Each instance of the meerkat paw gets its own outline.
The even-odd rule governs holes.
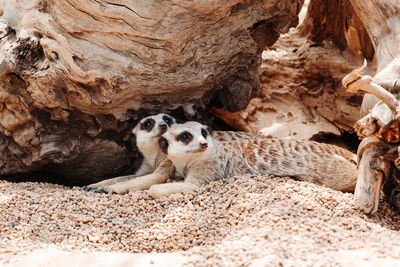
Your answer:
[[[99,186],[95,184],[91,184],[91,185],[84,186],[82,189],[85,191],[97,191],[101,190],[102,186]]]
[[[100,182],[98,183],[96,183],[85,186],[83,188],[84,191],[101,192],[106,192],[105,189],[106,185],[104,185]]]
[[[102,185],[102,183],[100,182],[98,183],[94,183],[83,187],[83,190],[86,191],[94,191],[106,185]]]
[[[103,193],[107,193],[112,194],[110,193],[123,194],[128,193],[128,190],[122,187],[112,185],[110,186],[105,186],[95,187],[87,186],[83,187],[83,190],[87,191]]]
[[[164,196],[168,196],[175,193],[188,192],[194,190],[198,186],[196,186],[192,184],[183,182],[184,183],[174,183],[160,184],[152,185],[148,191],[149,194],[154,198],[160,198]]]
[[[105,187],[98,187],[84,186],[83,189],[85,191],[96,192],[103,193],[107,193],[104,188]]]
[[[100,181],[101,182],[94,183],[83,187],[83,190],[88,191],[93,191],[99,188],[100,188],[112,185],[118,183],[135,178],[135,176],[133,175],[129,175],[127,176],[122,176],[108,179]]]
[[[152,185],[148,191],[149,194],[154,198],[160,198],[164,196],[168,196],[168,193],[161,187],[159,186],[161,185],[153,185],[153,187]]]
[[[120,194],[125,194],[129,192],[128,188],[121,186],[113,185],[109,185],[111,186],[105,186],[101,188],[101,191],[111,194],[111,193]]]

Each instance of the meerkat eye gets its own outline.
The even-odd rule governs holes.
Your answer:
[[[164,122],[168,124],[168,126],[171,126],[173,122],[172,118],[171,118],[167,116],[163,116],[163,118]]]
[[[193,136],[189,133],[188,132],[184,132],[180,134],[177,139],[180,141],[185,142],[183,143],[188,143],[192,140]]]
[[[189,137],[187,133],[184,133],[180,135],[180,139],[183,140],[187,140]]]
[[[208,134],[207,130],[203,129],[201,129],[201,135],[205,138],[207,138]]]
[[[153,128],[154,124],[154,120],[150,119],[149,119],[145,121],[141,124],[141,129],[144,130],[150,131]]]

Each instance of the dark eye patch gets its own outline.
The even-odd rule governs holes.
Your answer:
[[[140,129],[143,130],[147,130],[145,131],[150,132],[153,128],[155,124],[155,121],[152,119],[148,119],[146,120],[141,124]]]
[[[193,135],[186,131],[178,135],[177,140],[180,141],[185,142],[183,143],[188,144],[193,139]]]
[[[201,135],[205,138],[207,138],[208,134],[208,131],[205,129],[201,129]]]
[[[166,124],[170,127],[173,123],[173,119],[170,117],[165,115],[162,119],[163,119],[165,123],[168,123]]]

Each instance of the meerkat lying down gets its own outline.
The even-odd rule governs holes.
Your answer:
[[[84,190],[103,191],[109,193],[114,193],[123,194],[132,191],[149,189],[154,184],[164,183],[170,178],[174,178],[175,169],[173,164],[166,156],[164,152],[160,148],[158,143],[160,136],[168,130],[172,125],[176,124],[175,118],[163,113],[143,118],[134,128],[132,132],[136,137],[136,144],[143,157],[143,162],[135,174],[108,179],[84,187]],[[224,131],[216,131],[214,135],[216,140],[222,141],[244,139],[257,138],[257,135],[242,132]]]
[[[291,176],[303,181],[308,181],[326,186],[336,190],[347,191],[353,191],[355,187],[357,176],[356,155],[342,148],[332,145],[309,141],[301,141],[290,139],[278,139],[256,138],[243,140],[215,142],[211,132],[206,126],[196,122],[189,122],[182,124],[175,124],[159,138],[160,148],[172,162],[175,167],[176,172],[184,177],[184,183],[171,183],[152,185],[148,192],[155,198],[169,195],[174,193],[195,190],[199,185],[223,178],[227,178],[238,175],[266,175]]]

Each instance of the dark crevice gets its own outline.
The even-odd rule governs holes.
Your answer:
[[[135,11],[127,6],[122,4],[113,3],[109,2],[105,2],[108,4],[115,6],[117,6],[127,9],[133,13],[137,16],[144,19],[150,20],[152,18],[148,18],[140,15]]]
[[[0,40],[2,40],[2,39],[7,37],[12,34],[15,35],[16,31],[15,33],[15,30],[9,27],[8,28],[7,26],[6,31],[5,33],[1,33],[0,31]]]
[[[89,13],[81,9],[77,8],[78,7],[74,5],[74,4],[67,0],[67,1],[72,7],[81,12],[89,16],[95,20],[100,22],[101,21]]]
[[[258,53],[261,53],[267,47],[272,45],[276,42],[280,35],[278,32],[276,32],[274,24],[270,22],[264,21],[266,20],[261,20],[253,25],[249,30],[251,36],[253,40],[257,43],[258,49]]]
[[[331,144],[339,146],[351,151],[351,152],[356,153],[359,145],[361,141],[359,140],[357,135],[345,131],[341,133],[341,137],[333,134],[321,133],[315,135],[310,138],[310,140],[316,141],[318,142]]]
[[[57,174],[51,173],[44,171],[33,171],[35,172],[19,173],[12,174],[6,175],[0,175],[0,179],[3,180],[16,183],[19,182],[37,182],[50,183],[68,186],[73,186],[73,184],[67,179]]]
[[[16,59],[16,72],[20,73],[25,70],[32,69],[36,69],[36,63],[43,60],[45,55],[42,47],[39,41],[30,39],[26,40],[19,40],[18,47],[17,45],[15,49]]]

